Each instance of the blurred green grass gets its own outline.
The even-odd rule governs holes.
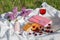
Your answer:
[[[60,0],[0,0],[0,14],[7,12],[12,11],[13,7],[17,6],[19,11],[20,11],[23,6],[25,6],[27,8],[31,8],[36,9],[34,8],[40,7],[43,2],[47,2],[50,6],[51,5],[57,9],[60,10]]]

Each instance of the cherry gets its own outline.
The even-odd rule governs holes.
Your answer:
[[[41,31],[40,30],[39,35],[42,35],[44,33]]]
[[[49,33],[51,31],[49,30],[45,30],[45,32]]]
[[[32,33],[35,34],[35,32]]]
[[[47,25],[51,27],[51,24],[49,24]]]
[[[52,24],[47,24],[50,25]]]
[[[42,16],[43,15],[46,13],[46,9],[40,9],[39,12]]]
[[[40,28],[42,28],[41,25]]]
[[[31,35],[31,33],[28,34]]]
[[[45,28],[50,29],[51,29],[51,24],[48,24],[49,25]]]
[[[42,33],[39,33],[39,35],[42,35]]]
[[[33,34],[36,36],[37,36],[37,34]]]
[[[36,32],[39,32],[40,31],[37,27],[36,30]]]
[[[45,27],[42,25],[41,24],[40,29],[43,29]]]
[[[46,27],[47,29],[51,29],[51,27]]]
[[[35,26],[32,27],[35,28]]]
[[[39,29],[37,28],[34,30],[32,31],[36,32],[39,32]]]
[[[42,31],[38,32],[41,33],[42,33]]]
[[[53,31],[50,31],[50,33],[53,33]]]
[[[41,30],[44,31],[44,29]]]

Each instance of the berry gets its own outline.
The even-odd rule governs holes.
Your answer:
[[[47,29],[51,29],[51,27],[46,27]]]
[[[37,34],[33,34],[36,36],[37,36]]]
[[[45,32],[49,33],[51,31],[49,30],[45,30]]]
[[[41,25],[40,28],[42,28]]]
[[[32,27],[35,28],[35,26]]]
[[[45,28],[50,29],[51,29],[51,24],[48,24],[49,25]]]
[[[35,32],[32,33],[35,34]]]
[[[44,31],[44,29],[41,30]]]
[[[31,35],[31,33],[28,34]]]
[[[39,35],[42,35],[42,33],[39,33]]]
[[[53,33],[53,31],[50,31],[50,33]]]
[[[52,24],[47,24],[50,25]]]
[[[39,30],[40,29],[36,28],[36,32],[39,32]]]
[[[42,31],[38,32],[41,33],[42,33]]]
[[[46,13],[46,9],[40,9],[39,11],[41,15],[44,15]]]
[[[34,30],[32,31],[36,32],[39,32],[39,29],[37,28]]]

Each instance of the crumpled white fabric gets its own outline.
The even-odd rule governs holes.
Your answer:
[[[6,34],[5,33],[9,28],[9,27],[6,20],[4,22],[0,21],[0,27],[1,29],[0,33],[0,37],[2,37]]]
[[[58,10],[53,7],[49,5],[45,2],[44,3],[43,2],[41,6],[46,9],[47,13],[44,15],[50,17],[52,16],[53,17],[55,13],[56,15],[56,13]]]
[[[28,40],[58,40],[57,37],[60,37],[60,36],[57,36],[57,35],[60,35],[60,34],[56,33],[56,35],[55,34],[53,35],[51,34],[51,35],[46,35],[45,36],[43,35],[43,37],[41,36],[39,38],[32,35],[31,36],[27,35],[27,37],[25,36],[24,36],[26,39],[27,40],[28,37]],[[55,14],[57,14],[58,11],[58,15],[59,15],[59,11],[54,8],[46,3],[44,2],[42,5],[42,8],[46,8],[47,11],[45,15],[43,15],[44,17],[55,17],[56,16],[57,17]],[[35,15],[39,15],[39,10],[40,8],[37,8],[29,15],[29,18]],[[47,7],[46,6],[47,6]],[[59,16],[58,16],[59,17]],[[57,37],[56,37],[57,36]],[[56,37],[56,38],[55,37]]]
[[[18,17],[17,17],[19,24],[20,22],[21,27],[23,27],[26,22],[24,19],[25,18],[20,16]]]

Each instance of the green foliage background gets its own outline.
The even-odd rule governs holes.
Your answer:
[[[31,8],[36,9],[34,8],[40,7],[40,6],[43,2],[47,2],[50,6],[51,5],[57,9],[60,10],[60,0],[0,0],[0,14],[10,11],[14,8],[13,7],[17,6],[19,11],[20,11],[23,6],[25,6],[27,8]]]

